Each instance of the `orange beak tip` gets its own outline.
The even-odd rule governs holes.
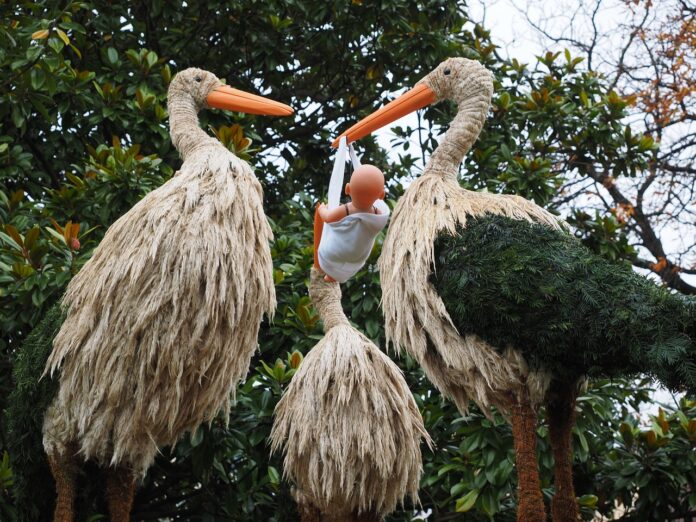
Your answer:
[[[345,136],[348,143],[354,142],[410,113],[422,108],[436,101],[436,95],[434,91],[424,83],[420,83],[413,88],[386,105],[361,120],[339,136],[332,144],[332,147],[337,147],[341,137]]]
[[[210,107],[237,112],[242,112],[252,114],[275,116],[289,116],[294,113],[293,109],[287,105],[271,100],[267,98],[249,93],[224,85],[220,85],[210,92],[206,99],[207,103]]]

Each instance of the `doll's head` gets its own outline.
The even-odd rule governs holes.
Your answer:
[[[351,176],[350,181],[345,188],[345,193],[351,197],[353,204],[360,208],[368,208],[372,206],[377,199],[383,199],[385,192],[384,187],[385,183],[384,176],[380,169],[372,165],[364,164],[357,168]]]

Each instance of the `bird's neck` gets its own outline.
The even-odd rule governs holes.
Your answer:
[[[425,173],[445,178],[456,179],[461,162],[476,140],[484,124],[490,103],[490,98],[486,96],[472,96],[459,103],[458,111],[448,130],[432,154],[425,169]]]
[[[168,107],[170,127],[170,133],[172,141],[184,161],[195,150],[201,147],[216,142],[206,132],[201,129],[199,125],[198,112],[199,109],[192,98],[184,96],[176,96],[168,100]]]

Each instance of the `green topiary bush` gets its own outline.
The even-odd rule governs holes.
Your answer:
[[[487,216],[471,219],[455,236],[441,235],[436,242],[435,268],[431,279],[460,333],[474,333],[500,349],[510,344],[520,349],[534,367],[550,369],[558,379],[574,379],[583,375],[610,377],[643,372],[653,376],[672,389],[687,387],[692,392],[696,391],[696,301],[669,291],[633,271],[628,263],[610,261],[594,253],[569,234],[545,226],[499,216]]]

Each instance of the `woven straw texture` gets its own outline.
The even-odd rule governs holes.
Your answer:
[[[177,174],[159,189],[152,191],[110,227],[93,256],[70,283],[63,301],[67,316],[56,338],[45,371],[61,373],[58,395],[44,420],[44,445],[48,454],[60,454],[74,440],[82,456],[105,465],[126,465],[142,476],[152,462],[159,446],[173,444],[182,434],[215,417],[219,411],[228,412],[230,396],[247,371],[256,343],[262,313],[273,314],[275,302],[269,242],[273,237],[262,207],[262,189],[249,167],[198,127],[197,111],[205,104],[205,96],[219,81],[210,73],[190,68],[175,77],[168,92],[171,136],[185,161]]]
[[[509,393],[526,385],[533,404],[541,401],[549,383],[549,377],[546,373],[530,372],[522,356],[510,347],[502,353],[475,336],[460,336],[429,280],[434,260],[433,243],[441,232],[455,234],[458,226],[465,227],[468,218],[488,213],[545,224],[559,229],[564,226],[556,217],[535,204],[521,197],[469,191],[461,188],[457,181],[457,173],[463,157],[475,141],[484,123],[493,89],[491,74],[477,62],[455,57],[444,62],[421,81],[431,87],[439,99],[450,99],[458,104],[458,112],[446,134],[430,159],[423,175],[411,184],[399,201],[393,214],[379,262],[387,337],[399,349],[405,349],[421,364],[429,378],[443,394],[454,400],[460,411],[466,412],[469,400],[474,400],[487,414],[494,405],[504,411],[508,411]]]
[[[326,335],[308,354],[277,407],[271,439],[273,451],[285,450],[284,473],[296,486],[295,496],[301,508],[307,510],[307,504],[316,506],[327,520],[349,520],[351,515],[373,511],[383,516],[393,511],[407,494],[416,502],[422,468],[420,446],[421,437],[430,442],[415,402],[398,367],[365,336],[350,325],[341,308],[341,294],[339,284],[324,282],[322,272],[312,268],[310,295],[324,322]]]

